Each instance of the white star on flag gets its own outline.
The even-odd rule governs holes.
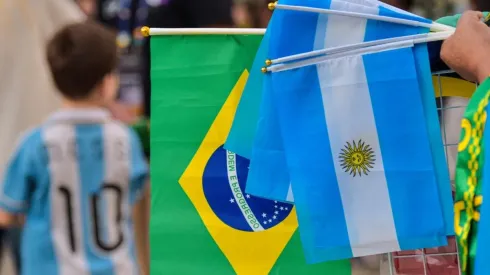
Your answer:
[[[228,200],[231,202],[229,203],[234,203],[235,200],[233,199]]]
[[[263,213],[262,216],[263,217],[265,218],[267,215],[266,213]]]

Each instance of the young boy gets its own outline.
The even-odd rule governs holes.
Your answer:
[[[144,192],[148,170],[138,137],[129,128],[111,119],[110,115],[103,107],[115,97],[118,81],[116,67],[118,58],[115,37],[108,30],[94,23],[87,22],[69,25],[56,33],[47,46],[47,58],[54,81],[63,100],[63,108],[49,117],[44,124],[26,134],[22,139],[7,168],[4,181],[0,188],[0,226],[9,226],[17,223],[19,216],[24,216],[24,229],[22,239],[22,275],[88,275],[139,274],[135,248],[132,217],[132,208]]]

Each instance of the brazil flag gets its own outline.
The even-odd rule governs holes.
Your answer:
[[[222,148],[227,136],[256,52],[262,39],[261,35],[228,35],[208,34],[204,35],[155,35],[151,37],[151,60],[152,104],[151,140],[152,200],[150,230],[151,254],[151,274],[206,275],[263,275],[270,274],[279,275],[320,274],[351,275],[350,260],[307,266],[301,247],[293,205],[257,198],[245,193],[245,185],[250,161]]]

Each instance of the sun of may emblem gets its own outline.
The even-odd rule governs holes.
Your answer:
[[[346,143],[339,156],[342,169],[354,177],[358,176],[367,175],[373,167],[375,161],[375,157],[374,152],[370,146],[360,139],[357,143],[354,141]]]

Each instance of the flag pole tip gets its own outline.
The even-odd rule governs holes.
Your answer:
[[[150,28],[147,26],[145,26],[141,28],[141,34],[145,37],[149,37],[150,35]]]
[[[271,11],[273,11],[275,8],[277,4],[277,0],[276,2],[272,2],[268,4],[268,9]]]
[[[267,73],[267,68],[266,67],[262,67],[261,70],[262,73]]]
[[[268,66],[272,65],[272,61],[269,59],[268,58],[265,62],[266,66]]]

